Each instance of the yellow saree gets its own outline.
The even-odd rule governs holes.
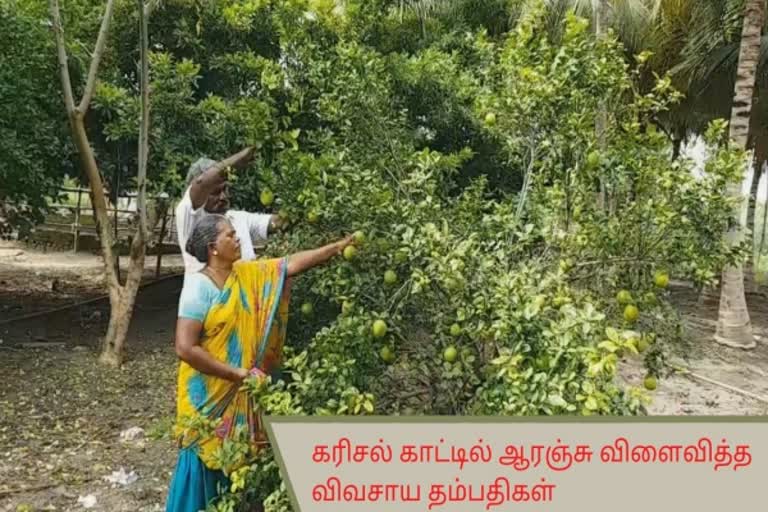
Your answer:
[[[200,343],[203,349],[219,360],[236,367],[259,370],[268,375],[278,370],[286,333],[290,284],[287,278],[287,259],[280,259],[235,262],[232,272],[205,315]],[[251,399],[240,386],[227,380],[201,373],[182,360],[179,369],[178,377],[176,434],[181,448],[195,446],[198,455],[207,468],[214,470],[223,469],[217,461],[216,453],[226,440],[245,430],[254,449],[266,443],[264,431]],[[189,419],[200,418],[219,423],[213,436],[202,436],[189,427]]]

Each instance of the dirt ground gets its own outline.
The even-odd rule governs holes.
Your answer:
[[[73,310],[36,319],[2,325],[3,321],[101,295],[102,265],[100,258],[84,253],[40,253],[11,242],[0,243],[0,371],[5,378],[0,390],[0,511],[86,510],[77,498],[95,497],[94,511],[161,511],[168,481],[175,462],[175,450],[168,437],[175,400],[174,382],[176,358],[171,344],[180,279],[170,279],[152,289],[152,297],[139,297],[135,319],[129,334],[127,362],[121,370],[111,370],[96,364],[100,336],[105,330],[109,307],[102,302],[81,307],[79,318],[73,318]],[[166,276],[183,271],[180,255],[164,255],[161,275]],[[109,483],[104,478],[122,470],[129,475],[135,471],[137,480],[127,485]],[[134,440],[121,440],[120,433],[135,426],[144,430]],[[153,279],[156,259],[147,257],[145,276]],[[43,348],[21,348],[18,343],[36,343]]]
[[[127,363],[119,371],[96,365],[99,337],[104,331],[107,316],[102,306],[84,307],[74,319],[71,310],[24,327],[2,325],[3,321],[41,308],[65,305],[77,299],[99,295],[100,259],[89,255],[65,253],[38,254],[8,243],[0,246],[0,372],[4,377],[0,390],[0,511],[86,511],[79,499],[95,499],[94,511],[143,512],[164,510],[165,495],[177,453],[168,436],[174,409],[176,358],[171,345],[179,282],[172,279],[140,297],[128,341]],[[676,289],[675,301],[686,314],[691,349],[675,360],[700,375],[768,397],[768,299],[752,294],[749,299],[756,331],[763,338],[756,349],[748,352],[723,347],[713,342],[715,310],[697,308],[692,290]],[[655,415],[768,415],[768,404],[690,377],[673,375],[661,380],[648,412]],[[636,361],[622,366],[621,377],[634,384],[641,384],[644,371]],[[180,269],[178,256],[166,256],[166,275]],[[105,479],[122,471],[130,476],[131,483],[111,483]],[[121,440],[121,434],[134,427],[142,429],[134,440]],[[40,342],[27,349],[19,346],[18,340]],[[154,258],[147,262],[148,274],[153,274]],[[33,333],[45,323],[42,339]]]
[[[0,240],[0,322],[23,315],[70,304],[76,300],[82,300],[102,295],[101,285],[104,273],[102,259],[89,253],[59,252],[40,252],[17,242]],[[183,262],[180,254],[169,254],[161,256],[161,276],[177,273],[183,270]],[[156,256],[147,256],[145,263],[145,278],[155,278]],[[121,257],[121,270],[126,271],[129,262],[127,257]]]
[[[698,376],[737,388],[768,399],[768,298],[759,294],[748,294],[747,299],[754,332],[758,340],[757,348],[747,351],[726,347],[714,341],[717,313],[715,307],[703,308],[697,304],[697,295],[691,288],[676,288],[673,292],[673,301],[684,315],[686,345],[684,353],[670,354],[670,364],[684,368]],[[696,377],[673,372],[661,379],[648,410],[650,415],[693,415],[698,416],[719,415],[748,416],[768,414],[768,404]],[[634,385],[641,385],[645,374],[641,362],[636,358],[620,367],[620,375],[628,382]]]

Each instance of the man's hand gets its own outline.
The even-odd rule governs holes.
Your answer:
[[[250,146],[237,155],[241,157],[231,164],[232,167],[239,170],[244,168],[252,162],[256,151],[256,146]]]
[[[274,214],[270,216],[269,227],[270,232],[279,231],[288,226],[287,220],[277,215]]]

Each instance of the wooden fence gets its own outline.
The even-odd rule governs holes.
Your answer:
[[[77,252],[80,248],[80,240],[83,235],[90,235],[97,239],[98,235],[96,228],[95,214],[90,202],[89,190],[82,188],[71,188],[63,187],[58,190],[71,199],[74,194],[74,200],[64,203],[58,202],[50,205],[50,213],[40,228],[61,232],[71,233],[72,239],[72,251]],[[156,273],[159,274],[164,245],[178,246],[175,224],[175,202],[170,200],[166,195],[157,197],[148,197],[148,200],[157,199],[168,201],[168,207],[159,219],[150,236],[149,244],[158,247]],[[111,218],[114,236],[117,242],[128,240],[135,229],[133,221],[136,212],[135,208],[131,209],[131,204],[135,204],[135,195],[129,195],[119,196],[116,205],[108,204],[108,214]]]

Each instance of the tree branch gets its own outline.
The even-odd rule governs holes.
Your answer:
[[[89,180],[95,217],[105,265],[105,275],[110,295],[110,299],[113,304],[119,299],[119,280],[114,266],[116,256],[112,243],[109,217],[107,213],[107,206],[102,179],[89,141],[85,127],[83,112],[80,108],[75,106],[72,89],[62,25],[58,0],[49,0],[49,4],[56,41],[62,87],[64,95],[65,105],[71,128],[73,140],[79,154],[84,171]],[[111,17],[111,8],[108,4],[108,13]],[[114,0],[109,0],[110,6]]]
[[[150,110],[149,97],[148,39],[148,19],[145,9],[144,0],[138,0],[139,8],[140,36],[140,58],[141,76],[140,80],[141,94],[141,118],[138,153],[137,198],[137,204],[139,216],[139,227],[145,238],[147,233],[147,211],[146,188],[147,165],[149,144],[148,139]]]
[[[94,92],[96,79],[101,58],[105,47],[108,34],[109,26],[114,6],[114,0],[108,0],[103,17],[95,48],[92,57],[87,80],[85,91],[78,108],[83,115],[87,112]]]
[[[58,0],[49,0],[49,6],[56,42],[59,65],[59,69],[63,92],[65,105],[67,112],[70,117],[75,113],[75,107],[68,65],[68,58],[67,56]]]
[[[148,219],[146,189],[146,182],[149,145],[148,137],[150,117],[148,49],[149,44],[148,27],[148,9],[143,0],[137,0],[139,12],[140,73],[140,128],[138,146],[137,199],[137,214],[138,218],[137,229],[130,249],[130,265],[126,285],[126,291],[131,295],[137,290],[143,274],[147,243],[149,238],[147,225]]]

